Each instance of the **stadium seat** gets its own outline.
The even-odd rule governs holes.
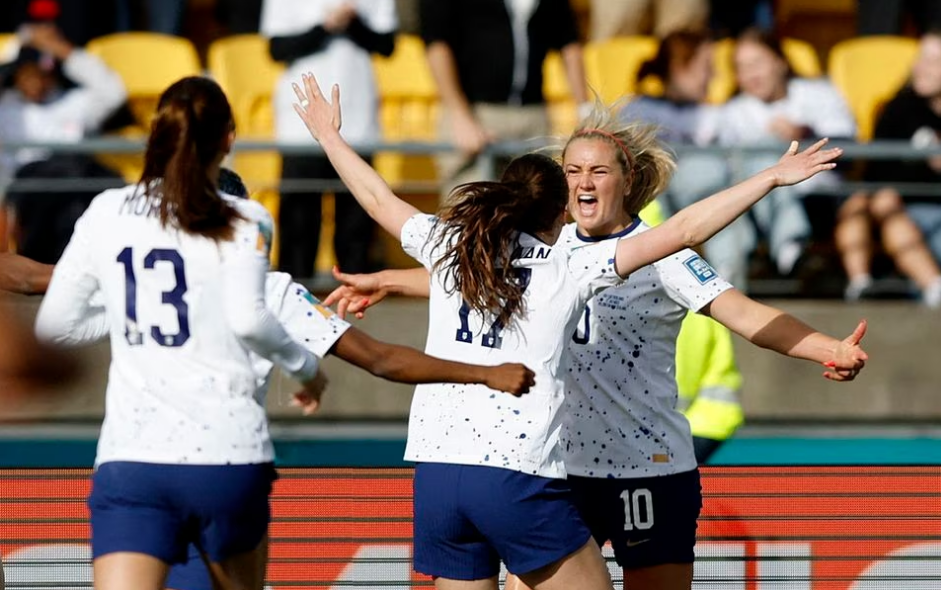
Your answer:
[[[108,35],[92,39],[86,46],[87,51],[99,57],[120,75],[128,92],[128,105],[136,123],[120,131],[119,135],[131,138],[142,138],[147,132],[160,95],[169,85],[183,77],[201,74],[200,61],[192,42],[184,38],[148,32],[128,32]],[[102,154],[99,158],[102,162],[120,173],[128,182],[139,179],[143,166],[143,159],[141,155],[115,154]]]
[[[12,33],[8,34],[0,34],[0,64],[9,62],[16,57],[15,52],[18,51],[19,46],[16,35]]]
[[[590,88],[594,90],[607,105],[625,96],[632,94],[637,90],[636,81],[637,72],[642,64],[655,56],[660,44],[655,37],[645,36],[615,37],[605,41],[587,44],[584,51],[586,75]]]
[[[397,36],[394,53],[388,57],[374,55],[372,60],[380,101],[380,120],[384,140],[391,142],[413,141],[434,142],[438,136],[438,97],[437,88],[426,59],[424,43],[419,36],[402,34]],[[436,172],[432,156],[427,155],[408,155],[390,152],[377,153],[374,162],[376,169],[393,188],[409,182],[435,182]]]
[[[794,71],[798,76],[811,78],[823,75],[823,71],[817,51],[809,42],[799,39],[788,37],[783,39],[782,44],[782,48],[789,63]]]
[[[851,39],[839,42],[831,50],[828,65],[829,77],[846,99],[857,121],[859,139],[865,141],[871,139],[879,109],[903,86],[908,78],[918,50],[918,41],[914,38],[890,36],[871,36]]]
[[[570,133],[574,128],[577,122],[577,107],[574,100],[560,53],[553,51],[548,54],[543,64],[543,93],[546,101],[552,134],[563,135]]]
[[[232,106],[239,139],[270,141],[274,139],[274,116],[272,102],[272,95],[277,82],[284,69],[282,64],[271,59],[269,52],[267,38],[257,34],[242,34],[222,38],[210,43],[207,54],[207,68],[209,73],[220,85],[226,93]],[[282,162],[279,152],[240,151],[232,157],[232,168],[241,175],[254,199],[262,203],[274,218],[278,218],[280,200],[279,189]],[[272,260],[276,263],[278,256],[278,246],[276,240],[272,252]]]
[[[160,94],[166,87],[185,76],[200,75],[202,70],[197,52],[192,42],[185,38],[146,32],[128,32],[112,34],[92,39],[85,48],[91,53],[100,57],[121,76],[127,89],[132,110],[138,123],[146,130]]]
[[[438,140],[439,102],[437,86],[429,68],[422,39],[417,35],[401,34],[396,37],[394,53],[388,57],[374,55],[372,60],[379,96],[380,120],[384,141],[393,142],[417,141],[422,142],[434,142]],[[437,171],[433,155],[411,155],[394,152],[377,152],[372,163],[381,176],[406,199],[421,210],[432,212],[438,208]],[[387,265],[394,267],[414,266],[414,261],[406,255],[393,237],[381,231],[375,235],[381,241]],[[429,188],[413,191],[402,191],[410,184]]]

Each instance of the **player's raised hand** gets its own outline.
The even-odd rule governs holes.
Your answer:
[[[329,306],[336,304],[337,314],[344,320],[347,314],[354,314],[356,318],[362,319],[366,309],[382,301],[389,293],[388,289],[382,287],[379,278],[379,273],[349,274],[341,272],[335,265],[332,270],[334,278],[342,284],[329,294],[324,301],[324,305]]]
[[[505,363],[487,369],[488,373],[486,384],[489,388],[509,393],[515,396],[519,396],[529,392],[530,388],[535,385],[535,373],[523,365],[518,363]]]
[[[852,334],[843,340],[837,347],[834,354],[834,358],[824,364],[827,368],[823,376],[834,381],[852,381],[864,367],[869,355],[860,347],[860,343],[867,330],[867,320],[861,320]]]
[[[319,409],[322,396],[328,384],[328,380],[321,369],[318,371],[314,378],[302,384],[303,389],[295,393],[290,404],[301,408],[303,415],[311,415]]]
[[[331,90],[331,100],[329,101],[325,98],[312,72],[302,75],[302,87],[295,83],[292,87],[299,102],[293,105],[295,110],[304,122],[312,136],[319,142],[328,133],[338,131],[341,127],[342,121],[338,85],[334,84]]]
[[[771,168],[774,174],[776,186],[786,186],[799,183],[812,177],[820,172],[833,169],[836,165],[833,161],[844,152],[841,148],[822,149],[829,141],[825,137],[803,151],[798,152],[799,146],[798,141],[792,141],[789,148],[776,165]]]

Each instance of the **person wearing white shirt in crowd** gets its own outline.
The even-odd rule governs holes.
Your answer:
[[[51,23],[23,26],[21,33],[21,46],[15,61],[4,68],[3,79],[11,87],[0,96],[0,142],[47,142],[53,144],[74,144],[98,132],[105,120],[125,102],[127,95],[122,79],[100,59],[70,44]],[[17,179],[74,178],[101,177],[110,179],[116,187],[124,182],[119,176],[83,154],[54,154],[51,149],[4,150],[0,155],[0,178],[12,183],[8,197],[16,215],[16,227],[20,251],[30,257],[45,263],[54,263],[67,243],[75,221],[98,190],[75,190],[65,194],[31,192],[18,188]]]
[[[271,57],[287,65],[274,90],[275,137],[280,142],[290,144],[307,144],[310,136],[293,111],[294,96],[290,83],[310,70],[326,82],[340,84],[350,91],[344,94],[343,107],[349,117],[342,131],[344,138],[352,144],[381,142],[378,95],[370,54],[389,56],[393,52],[397,23],[394,0],[264,0],[261,16],[261,34],[268,37]],[[287,155],[283,159],[281,179],[285,184],[282,192],[279,217],[280,269],[296,277],[314,276],[321,226],[321,199],[323,190],[315,189],[292,190],[286,184],[293,180],[337,180],[337,175],[326,158],[319,155]],[[366,270],[375,224],[345,191],[336,192],[334,249],[339,265]]]
[[[557,246],[569,193],[562,167],[545,155],[531,154],[514,159],[498,182],[477,182],[459,187],[439,216],[425,215],[393,194],[381,178],[343,140],[337,131],[340,122],[339,89],[334,86],[331,101],[325,100],[313,75],[303,77],[304,91],[298,87],[296,109],[355,196],[386,230],[400,238],[404,248],[430,272],[430,327],[426,349],[447,358],[471,359],[489,363],[526,359],[536,370],[536,385],[526,397],[482,400],[474,387],[421,386],[415,389],[405,459],[417,462],[414,487],[415,525],[414,568],[434,577],[438,589],[495,590],[500,560],[525,583],[546,590],[566,588],[612,588],[598,547],[578,513],[567,482],[562,443],[563,352],[588,300],[644,265],[706,240],[778,185],[796,183],[831,167],[840,150],[821,150],[824,141],[798,155],[796,141],[777,167],[682,211],[663,224],[635,237],[572,249]],[[632,152],[617,142],[625,159],[644,158],[629,177],[638,195],[651,197],[664,188],[673,167],[669,154],[658,145],[652,128],[638,127]],[[605,134],[601,129],[585,129],[584,135]]]
[[[757,29],[749,29],[738,37],[733,58],[740,92],[722,106],[717,127],[719,145],[731,147],[766,146],[813,138],[852,139],[856,133],[855,121],[847,104],[833,84],[824,78],[812,79],[795,77],[782,51],[779,39]],[[749,212],[753,224],[736,225],[738,247],[746,256],[754,250],[761,234],[766,237],[772,259],[781,275],[788,276],[794,271],[810,237],[812,229],[802,198],[817,187],[838,183],[837,173],[827,173],[799,186],[777,190]],[[741,159],[738,174],[744,178],[764,168],[775,158],[770,154],[746,154]]]

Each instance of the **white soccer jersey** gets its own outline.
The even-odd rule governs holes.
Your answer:
[[[569,333],[566,361],[566,396],[562,432],[567,473],[578,476],[627,478],[666,475],[690,470],[696,467],[690,427],[682,413],[676,410],[675,350],[676,338],[687,310],[697,311],[730,287],[697,253],[687,249],[636,271],[623,283],[598,295],[588,303],[575,331]],[[574,223],[564,227],[559,246],[578,248],[594,240],[577,235]],[[632,227],[600,241],[614,243],[651,229],[638,220]]]
[[[478,385],[444,384],[417,385],[412,404],[405,458],[410,461],[478,465],[503,468],[556,479],[566,475],[559,440],[560,414],[564,393],[561,362],[568,335],[573,331],[586,302],[598,291],[620,282],[614,268],[615,241],[576,249],[552,247],[529,235],[520,233],[514,264],[520,280],[527,285],[524,297],[524,314],[507,327],[494,325],[492,318],[483,318],[465,306],[459,293],[448,294],[445,283],[446,275],[432,271],[433,264],[444,254],[434,246],[442,226],[434,216],[420,214],[411,218],[402,229],[402,247],[432,272],[426,352],[445,359],[487,365],[514,362],[523,363],[535,372],[535,388],[518,398]]]
[[[82,326],[90,312],[89,297],[100,290],[110,331],[112,361],[96,464],[120,460],[165,463],[212,464],[270,462],[273,458],[263,399],[254,371],[251,350],[273,359],[295,377],[307,379],[316,371],[316,357],[292,340],[265,306],[264,289],[271,218],[258,202],[231,200],[244,219],[236,222],[234,240],[219,242],[160,227],[155,204],[135,185],[99,194],[77,224],[71,241],[59,262],[37,318],[37,333],[45,339],[61,342],[80,342],[87,337]],[[248,334],[249,342],[239,338],[236,333]]]

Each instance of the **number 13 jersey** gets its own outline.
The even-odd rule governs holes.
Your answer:
[[[105,412],[95,465],[110,461],[198,464],[244,464],[271,461],[273,457],[264,404],[264,385],[256,379],[251,351],[233,328],[234,309],[254,312],[245,322],[259,321],[262,328],[251,330],[259,341],[252,346],[272,360],[289,358],[305,366],[313,355],[291,339],[276,320],[264,308],[264,285],[272,219],[259,203],[232,198],[229,202],[243,218],[234,222],[234,239],[217,241],[161,226],[158,213],[159,197],[147,198],[137,185],[100,193],[77,223],[71,241],[60,259],[37,322],[37,331],[50,333],[57,342],[83,342],[82,325],[93,313],[87,303],[91,293],[100,292],[110,328],[111,362],[108,380]],[[297,364],[278,362],[291,370],[300,368]]]
[[[412,402],[405,459],[410,461],[478,465],[503,468],[545,477],[566,477],[559,438],[564,390],[561,362],[567,342],[587,301],[597,292],[621,282],[614,268],[616,241],[574,249],[555,248],[527,234],[520,232],[513,262],[517,278],[525,287],[522,311],[508,326],[495,325],[494,319],[469,310],[459,293],[450,288],[447,274],[432,269],[446,250],[437,246],[444,223],[432,215],[417,214],[403,225],[401,239],[404,250],[431,271],[428,336],[425,353],[450,360],[486,365],[514,362],[523,363],[535,372],[535,387],[519,398],[478,385],[446,384],[418,384]]]

